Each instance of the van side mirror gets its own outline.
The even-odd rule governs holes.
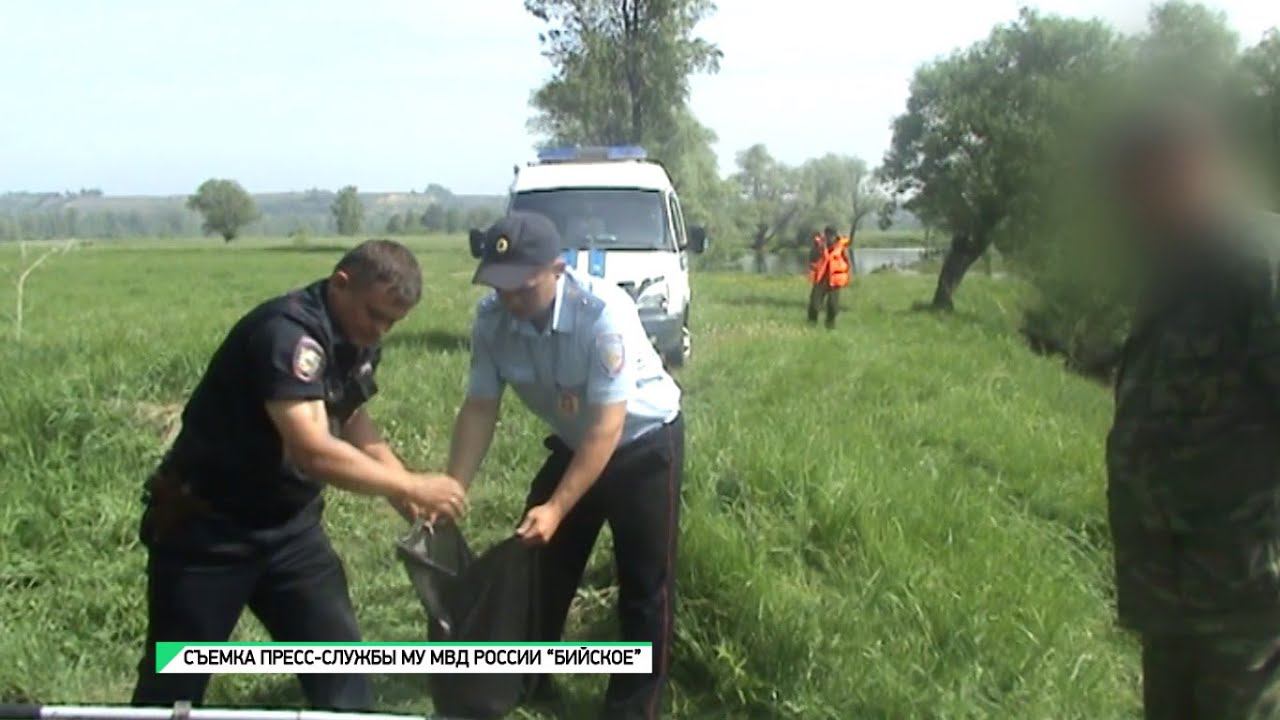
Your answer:
[[[470,230],[469,239],[470,250],[472,257],[478,259],[482,257],[485,249],[484,246],[485,232],[474,228]]]
[[[705,228],[701,226],[690,226],[688,230],[689,246],[691,251],[696,254],[702,254],[707,249],[707,237]]]

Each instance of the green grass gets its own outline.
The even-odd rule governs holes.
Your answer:
[[[908,312],[912,302],[931,296],[933,277],[882,275],[856,281],[836,332],[804,325],[804,279],[703,273],[695,278],[696,359],[683,372],[689,433],[679,570],[680,599],[674,667],[673,716],[683,718],[1136,718],[1137,662],[1133,644],[1113,629],[1101,448],[1111,406],[1106,391],[1025,350],[1014,329],[1022,291],[1016,283],[976,274],[966,281],[953,316]],[[0,701],[117,703],[128,700],[144,628],[144,553],[135,538],[141,480],[162,451],[167,413],[182,402],[228,325],[255,302],[328,272],[343,242],[321,238],[302,248],[280,241],[103,244],[53,258],[29,280],[25,342],[0,349],[0,493]],[[451,418],[463,393],[469,313],[480,291],[467,285],[471,264],[461,239],[414,239],[427,278],[424,305],[391,333],[373,413],[412,465],[439,469],[445,461]],[[348,567],[365,638],[384,641],[424,639],[426,623],[390,546],[404,525],[376,501],[331,492],[327,526]],[[483,547],[515,524],[526,485],[542,457],[540,426],[512,401],[476,489],[466,531]],[[606,541],[598,548],[570,625],[571,639],[611,639],[612,575]],[[208,703],[298,705],[302,698],[289,676],[219,676],[212,682]],[[411,676],[378,677],[379,702],[389,711],[427,712],[425,681]],[[585,676],[568,682],[574,706],[586,716],[605,680]],[[246,615],[235,638],[266,639],[256,621]],[[11,277],[19,260],[14,248],[2,248],[0,264]],[[14,294],[0,289],[0,311],[10,312]]]

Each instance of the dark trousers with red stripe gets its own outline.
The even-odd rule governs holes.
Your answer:
[[[681,417],[667,425],[617,449],[598,480],[565,517],[542,555],[543,640],[554,641],[561,639],[569,607],[581,581],[587,561],[604,522],[610,523],[619,588],[618,610],[623,641],[653,642],[653,673],[611,676],[601,718],[620,719],[659,717],[669,668],[669,655],[675,611],[675,569],[684,450],[684,426]],[[534,480],[526,503],[530,507],[545,502],[551,496],[572,460],[572,450],[557,438],[549,438],[545,446],[552,452]]]

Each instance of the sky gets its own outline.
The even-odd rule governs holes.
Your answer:
[[[458,193],[505,193],[513,165],[531,159],[540,140],[528,130],[530,93],[551,74],[537,42],[541,23],[524,11],[522,0],[223,0],[217,3],[164,0],[0,0],[0,192],[101,189],[110,195],[187,194],[208,177],[234,177],[253,193],[356,185],[363,191],[405,191],[439,183]],[[725,53],[719,73],[693,79],[691,105],[698,118],[716,132],[721,171],[731,172],[735,152],[760,141],[788,164],[830,152],[856,155],[877,165],[890,142],[892,118],[903,110],[915,67],[985,37],[993,25],[1014,19],[1021,4],[1059,15],[1103,18],[1125,32],[1142,28],[1148,4],[1137,0],[874,0],[719,0],[717,10],[698,30]],[[1204,4],[1224,11],[1244,46],[1256,44],[1280,19],[1274,0],[1210,0]]]

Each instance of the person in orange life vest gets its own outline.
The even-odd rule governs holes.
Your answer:
[[[841,289],[848,286],[853,268],[849,239],[838,235],[834,227],[826,226],[823,235],[814,235],[810,256],[810,269],[809,278],[812,286],[808,310],[808,319],[811,324],[816,324],[822,307],[826,305],[826,328],[833,328],[839,308],[839,297]]]

